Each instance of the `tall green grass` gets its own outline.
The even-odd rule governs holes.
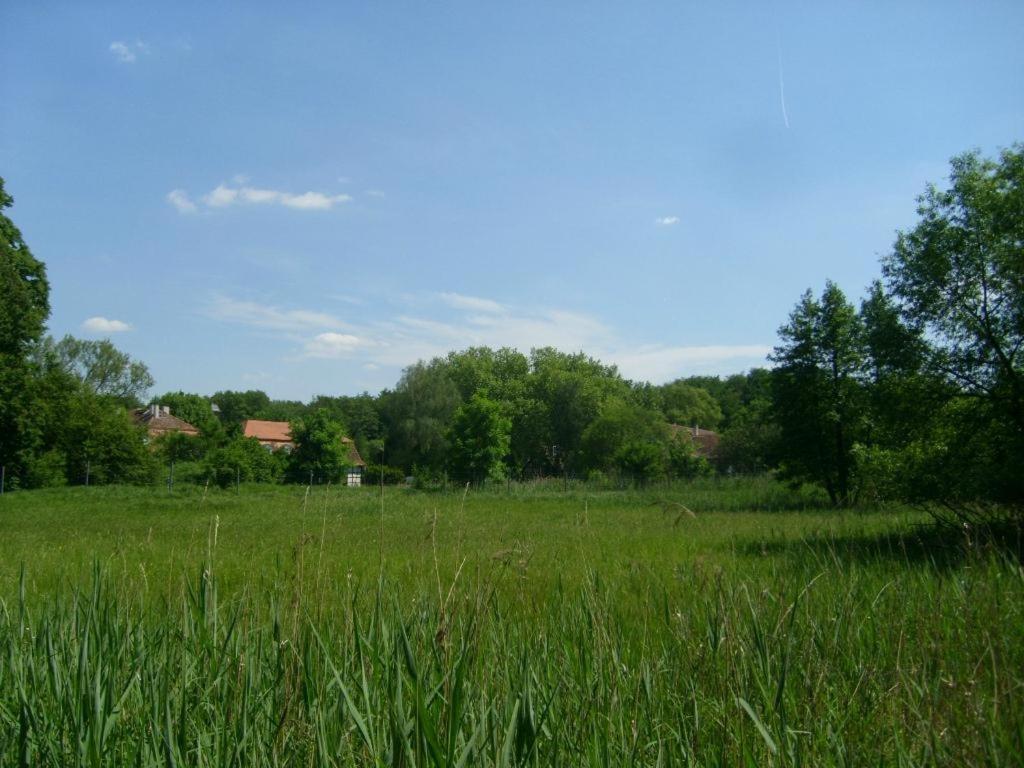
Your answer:
[[[307,496],[248,494],[176,500],[112,490],[103,497],[29,495],[0,507],[0,532],[28,531],[57,507],[85,532],[89,546],[64,548],[64,559],[93,558],[49,578],[58,561],[44,551],[18,568],[5,559],[0,620],[0,765],[280,766],[741,765],[1018,765],[1024,748],[1024,575],[1018,562],[992,550],[955,544],[945,553],[897,514],[715,513],[677,516],[662,496],[559,500],[533,497],[498,506],[493,497],[392,496],[385,501],[383,541],[379,503],[371,494],[334,496],[327,490]],[[180,531],[131,560],[123,550],[143,541],[143,530]],[[254,557],[244,515],[273,543]],[[195,545],[179,557],[170,550],[189,539]],[[7,536],[0,550],[16,550]]]

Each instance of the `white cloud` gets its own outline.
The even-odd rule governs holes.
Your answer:
[[[655,219],[655,223],[660,226],[672,226],[679,223],[680,217],[672,215],[674,216],[670,216],[660,217]]]
[[[363,347],[372,345],[368,341],[354,335],[334,332],[327,332],[318,334],[304,345],[304,356],[318,358],[338,358],[349,357],[355,351]]]
[[[322,312],[299,309],[284,309],[271,305],[250,301],[237,300],[223,296],[216,296],[207,308],[207,314],[216,319],[258,328],[281,331],[303,331],[346,328],[346,324],[335,316]]]
[[[97,334],[107,334],[131,331],[133,326],[125,322],[114,319],[110,319],[100,316],[87,318],[82,324],[82,329],[88,333]]]
[[[336,204],[348,202],[353,198],[347,194],[329,195],[311,191],[298,195],[281,194],[281,203],[287,207],[310,210],[328,210]]]
[[[120,63],[134,63],[137,59],[138,55],[148,53],[149,49],[148,45],[138,40],[132,43],[128,43],[121,41],[115,41],[110,44],[108,49]]]
[[[500,313],[505,311],[505,308],[497,302],[489,299],[468,296],[452,292],[444,292],[439,294],[439,298],[446,304],[451,307],[457,309],[493,313]]]
[[[371,190],[366,190],[365,194],[370,197],[383,198],[386,196],[383,191],[374,189],[369,189]]]
[[[625,377],[637,380],[656,382],[665,382],[685,374],[718,373],[724,370],[736,371],[766,364],[765,358],[773,349],[767,345],[728,345],[682,346],[642,345],[631,349],[617,349],[607,353],[607,360],[616,364]]]
[[[200,197],[201,202],[209,208],[222,208],[240,204],[267,205],[280,205],[290,208],[302,210],[327,210],[337,205],[351,201],[351,196],[344,194],[331,195],[314,191],[309,191],[299,194],[295,194],[278,190],[257,188],[245,185],[246,176],[236,176],[233,187],[223,183]],[[180,193],[188,199],[184,190],[176,190],[170,194]]]
[[[185,191],[180,189],[176,189],[167,194],[166,199],[181,213],[187,214],[197,212],[197,205],[193,202]]]
[[[230,205],[236,201],[238,197],[238,190],[229,188],[223,185],[219,185],[215,189],[203,196],[202,200],[207,205],[213,207],[221,207]]]

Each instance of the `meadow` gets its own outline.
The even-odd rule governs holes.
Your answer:
[[[609,491],[571,485],[516,485],[484,491],[272,486],[243,486],[239,489],[84,487],[5,494],[0,505],[0,765],[274,766],[749,765],[1018,765],[1024,752],[1024,573],[1017,558],[982,542],[937,535],[921,512],[898,508],[828,510],[814,491],[793,491],[766,479],[709,480],[637,490]]]

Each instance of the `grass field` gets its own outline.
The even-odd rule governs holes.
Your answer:
[[[0,510],[0,765],[418,765],[1019,765],[1024,751],[1024,574],[1018,561],[996,550],[941,540],[928,531],[920,514],[904,510],[827,511],[814,493],[793,493],[766,480],[737,480],[618,492],[528,485],[468,494],[386,490],[255,486],[229,491],[80,488],[4,495]]]

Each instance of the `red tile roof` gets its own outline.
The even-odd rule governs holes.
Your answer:
[[[243,436],[248,437],[254,437],[261,441],[289,443],[292,441],[289,422],[283,421],[272,421],[250,419],[243,421]]]

